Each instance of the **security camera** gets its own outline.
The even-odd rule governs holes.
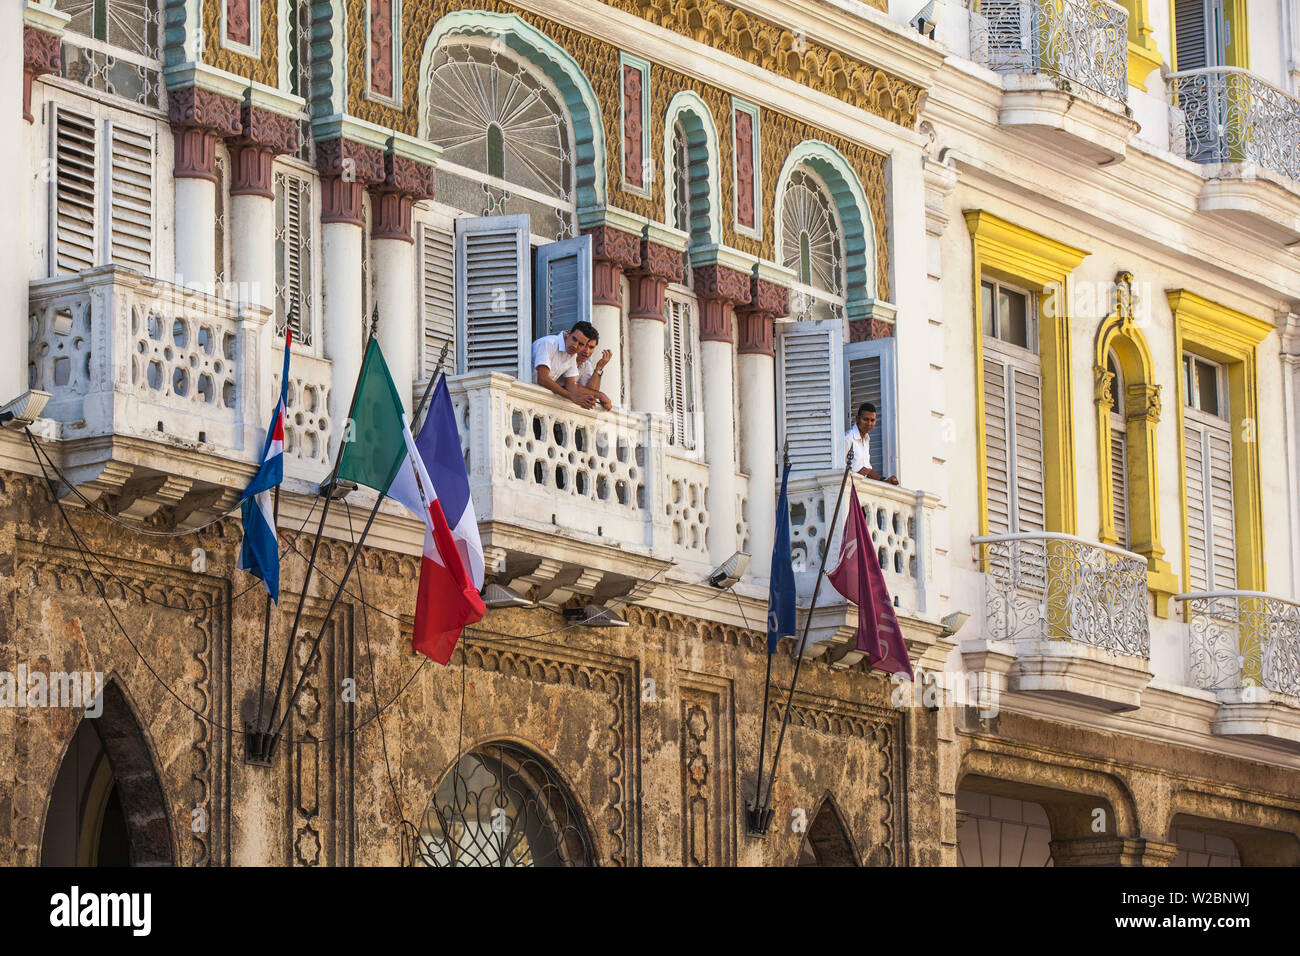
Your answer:
[[[718,589],[725,589],[734,586],[744,574],[747,569],[750,556],[747,552],[738,551],[712,572],[709,575],[707,579],[709,584]]]
[[[39,418],[51,396],[50,393],[36,390],[29,390],[0,408],[0,425],[12,428],[22,428],[32,425]]]
[[[944,5],[943,0],[933,0],[924,7],[909,21],[909,25],[928,38],[934,39],[934,32],[941,15]]]

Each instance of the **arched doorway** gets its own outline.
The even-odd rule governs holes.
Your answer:
[[[593,845],[575,801],[557,774],[541,759],[518,745],[506,742],[494,742],[470,751],[445,775],[424,814],[414,858],[416,865],[444,867],[449,866],[595,866]]]
[[[798,866],[837,867],[854,867],[859,865],[853,845],[833,797],[827,794],[814,815],[801,844]]]
[[[174,863],[172,834],[161,785],[145,738],[117,683],[109,683],[104,690],[102,716],[83,718],[66,751],[50,797],[42,836],[41,861],[42,866],[104,866],[169,865]]]

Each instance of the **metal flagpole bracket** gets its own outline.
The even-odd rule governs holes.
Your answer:
[[[752,804],[747,807],[747,816],[748,834],[754,837],[765,838],[775,811],[769,807],[760,809]]]
[[[245,721],[245,762],[251,765],[270,767],[279,736],[268,732],[257,731],[252,723]]]

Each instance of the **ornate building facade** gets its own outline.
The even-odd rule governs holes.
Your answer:
[[[459,2],[448,0],[27,0],[2,40],[24,71],[0,91],[1,169],[15,183],[0,284],[13,307],[0,370],[0,401],[34,396],[30,429],[0,429],[0,672],[98,675],[97,714],[10,697],[0,711],[0,859],[11,863],[785,865],[1244,865],[1300,861],[1300,297],[1293,250],[1300,242],[1300,30],[1291,1],[1258,6],[1089,0],[906,4],[849,0]],[[444,669],[411,652],[411,627],[423,527],[396,504],[382,503],[337,608],[329,608],[375,496],[337,487],[318,552],[313,534],[369,334],[376,334],[410,413],[439,369],[447,371],[487,561],[489,610]],[[879,408],[871,464],[899,485],[855,479],[919,680],[889,680],[853,651],[857,610],[817,581],[823,555],[835,556],[844,429],[863,400]],[[264,645],[262,584],[237,569],[240,493],[255,471],[277,394],[285,331],[293,331],[280,528],[282,593]],[[794,640],[781,643],[764,712],[766,602],[781,455],[788,451],[796,583],[814,641],[786,713]],[[603,379],[614,410],[586,411],[531,383],[531,342],[588,319],[614,357]],[[747,832],[760,742],[789,717],[766,836]],[[248,761],[243,729],[267,712],[285,717],[273,759]]]

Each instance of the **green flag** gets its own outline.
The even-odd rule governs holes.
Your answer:
[[[339,479],[348,479],[382,492],[387,492],[407,452],[403,431],[403,407],[376,339],[372,338],[367,349],[353,407],[351,424],[345,427],[345,447],[338,471]]]

